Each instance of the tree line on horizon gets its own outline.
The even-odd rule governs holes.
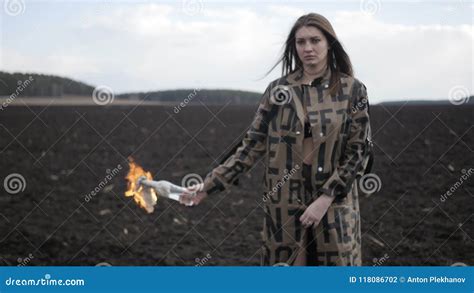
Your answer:
[[[63,77],[52,75],[20,73],[11,73],[0,71],[0,96],[7,97],[14,95],[17,97],[51,97],[66,98],[70,95],[79,96],[92,96],[95,87],[79,81]],[[115,98],[120,99],[142,100],[144,99],[152,101],[173,102],[182,103],[185,99],[187,104],[199,104],[200,102],[220,104],[231,102],[235,104],[257,104],[261,97],[260,93],[246,91],[218,89],[213,90],[203,89],[180,89],[178,90],[169,90],[161,91],[115,94]]]

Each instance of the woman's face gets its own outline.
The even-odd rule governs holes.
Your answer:
[[[318,65],[325,64],[321,62],[327,62],[327,57],[329,46],[326,38],[321,30],[313,26],[303,26],[297,30],[295,36],[296,48],[298,56],[302,62],[305,67],[312,67]]]

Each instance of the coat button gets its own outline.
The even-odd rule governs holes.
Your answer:
[[[320,136],[322,137],[324,135],[323,132],[320,132]]]
[[[322,172],[321,171],[324,169],[322,167],[318,167],[318,171]]]
[[[296,133],[298,136],[301,132],[300,131],[296,131]]]
[[[325,83],[324,88],[328,88],[328,84],[326,84]]]

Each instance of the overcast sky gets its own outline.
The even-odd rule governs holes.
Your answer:
[[[262,78],[280,56],[284,41],[293,23],[299,16],[311,12],[320,13],[329,19],[352,60],[356,77],[366,84],[372,102],[413,99],[446,99],[453,89],[469,94],[473,94],[473,25],[474,3],[467,0],[437,1],[304,1],[267,1],[256,4],[250,1],[92,1],[46,1],[6,0],[2,3],[0,27],[0,70],[53,74],[80,80],[94,86],[107,85],[117,93],[185,88],[219,88],[248,90],[262,92],[268,83],[281,75],[281,67],[276,68],[269,76]]]

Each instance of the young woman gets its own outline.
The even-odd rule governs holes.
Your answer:
[[[320,14],[310,13],[299,18],[290,31],[282,58],[273,68],[282,62],[283,76],[269,84],[263,95],[256,115],[240,145],[218,166],[208,173],[196,197],[182,196],[182,204],[197,205],[208,195],[224,190],[235,184],[239,176],[248,171],[262,157],[266,165],[264,174],[265,192],[263,198],[265,210],[263,233],[262,265],[361,265],[361,239],[358,194],[355,179],[366,171],[371,147],[367,92],[363,83],[354,77],[350,59],[338,39],[329,21]]]

